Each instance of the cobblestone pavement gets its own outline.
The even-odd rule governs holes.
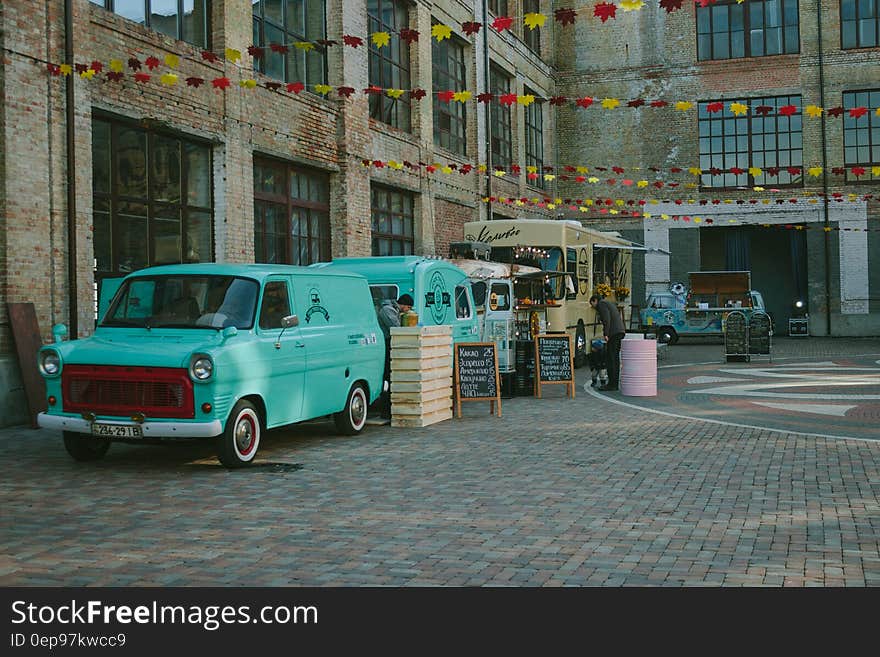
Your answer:
[[[503,419],[488,416],[488,404],[465,404],[464,418],[417,430],[370,427],[358,438],[335,437],[330,423],[316,423],[270,432],[260,453],[260,467],[230,472],[218,466],[208,445],[161,447],[114,445],[103,462],[79,465],[67,457],[58,435],[24,428],[0,431],[0,444],[8,459],[0,489],[3,510],[0,585],[667,585],[880,586],[880,441],[842,440],[684,420],[628,408],[583,393],[579,384],[576,400],[564,399],[562,386],[548,388],[543,399],[505,399]],[[842,357],[879,351],[877,342],[810,339],[790,349],[800,355]],[[663,364],[717,359],[720,346],[673,346]],[[784,358],[786,346],[778,346],[774,361]]]

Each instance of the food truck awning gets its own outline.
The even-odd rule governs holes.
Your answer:
[[[593,244],[594,249],[600,248],[639,251],[656,252],[662,253],[668,255],[672,254],[668,251],[653,247],[648,247],[634,243],[630,243],[629,245],[615,244]]]

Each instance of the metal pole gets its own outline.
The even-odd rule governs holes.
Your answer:
[[[76,231],[76,176],[75,147],[74,74],[66,76],[66,122],[67,192],[67,230],[68,252],[67,271],[68,277],[69,333],[70,339],[76,339],[78,335],[77,262]],[[72,65],[74,60],[73,33],[73,0],[65,0],[65,62]]]
[[[483,52],[484,76],[486,87],[485,92],[491,91],[490,75],[489,38],[488,7],[488,0],[483,0],[482,5],[483,38],[484,44]],[[486,136],[486,196],[491,197],[492,158],[491,147],[491,102],[485,104],[484,113]],[[487,220],[492,220],[492,202],[488,201],[486,206],[487,210]]]
[[[826,116],[824,111],[821,118],[822,165],[823,169],[823,194],[824,234],[825,284],[826,330],[826,335],[831,336],[831,298],[830,285],[831,281],[830,270],[830,235],[828,185],[827,146],[826,123]],[[821,0],[816,0],[816,10],[818,34],[819,106],[825,108],[824,91],[824,66]]]

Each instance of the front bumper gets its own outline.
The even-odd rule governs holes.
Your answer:
[[[147,421],[140,423],[129,421],[105,420],[99,418],[96,422],[120,425],[140,426],[144,438],[207,438],[216,436],[222,433],[223,429],[221,422],[217,420],[209,422],[161,422]],[[92,430],[92,422],[82,418],[38,413],[38,423],[41,428],[90,434]]]

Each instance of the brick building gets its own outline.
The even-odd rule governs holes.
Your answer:
[[[636,201],[639,192],[586,191],[582,183],[527,175],[526,167],[603,165],[707,168],[726,154],[698,137],[731,117],[708,115],[702,105],[718,100],[823,105],[880,104],[878,0],[749,0],[741,4],[720,0],[706,10],[687,3],[670,15],[654,0],[605,24],[592,16],[592,5],[578,8],[573,26],[553,21],[553,11],[571,4],[544,0],[93,0],[6,0],[0,7],[0,390],[0,424],[22,421],[23,396],[6,313],[6,301],[34,301],[44,340],[55,322],[68,323],[82,337],[94,328],[96,294],[102,280],[151,264],[185,261],[251,261],[305,264],[337,256],[400,253],[445,254],[466,221],[492,216],[564,216],[569,210],[482,203],[482,197],[592,197],[603,194]],[[755,193],[716,189],[718,181],[704,176],[702,188],[679,195],[695,203],[673,204],[667,191],[655,194],[654,214],[716,216],[715,229],[659,220],[610,221],[607,215],[573,213],[673,254],[652,251],[635,262],[633,299],[643,298],[646,287],[662,287],[698,268],[725,268],[727,250],[747,256],[754,272],[772,269],[774,254],[786,249],[792,281],[765,296],[781,305],[793,286],[805,286],[815,334],[824,333],[828,290],[833,334],[880,333],[880,232],[804,231],[797,245],[786,232],[720,229],[726,212],[745,224],[825,224],[825,206],[805,199],[784,206],[700,205],[700,199],[747,199]],[[787,156],[832,166],[880,163],[880,118],[872,113],[851,124],[842,119],[802,121],[801,148],[786,146]],[[616,110],[612,120],[599,120],[601,110],[547,103],[552,96],[687,99],[701,103],[700,113],[646,107]],[[784,180],[792,197],[822,191],[865,194],[879,185],[869,176],[853,182],[834,177]],[[828,226],[878,228],[878,201],[828,204]],[[433,91],[455,89],[494,93],[492,104],[443,102]],[[51,74],[48,64],[81,64],[86,73],[94,60],[103,63],[92,79]],[[511,30],[468,33],[462,24],[513,16]],[[374,160],[454,166],[451,173],[362,164]],[[370,87],[428,90],[425,99],[362,93]],[[488,162],[506,169],[505,176],[460,174],[460,166]],[[499,105],[500,94],[533,95],[544,103]],[[521,20],[530,11],[549,16],[544,28],[528,31]],[[450,40],[429,39],[434,22],[453,28]],[[387,47],[372,46],[368,35],[381,31],[392,35]],[[110,79],[112,59],[123,64],[122,80]],[[360,48],[342,46],[344,34],[363,38]],[[401,33],[416,29],[422,37],[408,45]],[[272,44],[312,44],[279,53]],[[210,88],[217,78],[229,78],[226,91]],[[175,85],[158,83],[168,72],[178,76]],[[852,156],[844,153],[844,139],[856,140]],[[334,93],[316,94],[315,84],[328,84]],[[355,92],[346,100],[336,92],[344,85]],[[727,186],[764,181],[725,179]],[[184,83],[186,77],[206,81],[198,88]],[[136,71],[152,76],[148,83],[135,80]],[[305,89],[293,92],[284,85],[297,82]],[[166,56],[180,57],[173,69]]]

